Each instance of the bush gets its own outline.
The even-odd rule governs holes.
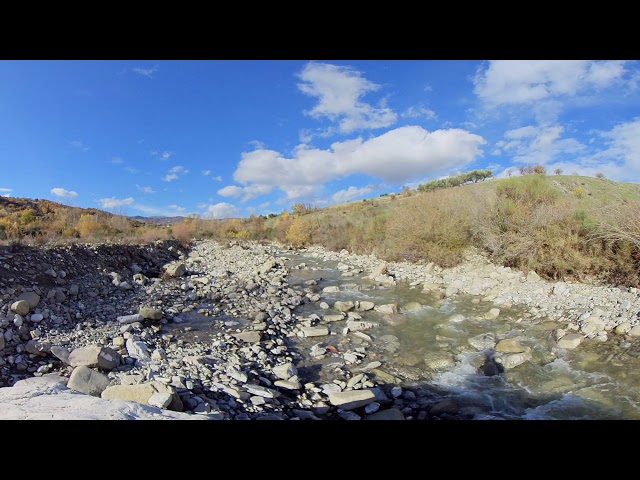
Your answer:
[[[305,245],[309,243],[311,239],[311,235],[309,229],[309,225],[301,218],[295,218],[291,223],[286,232],[286,240],[294,246],[299,247]]]
[[[171,230],[173,237],[179,241],[184,247],[189,246],[193,238],[195,227],[193,223],[190,219],[186,219],[181,222],[177,224],[173,225]]]

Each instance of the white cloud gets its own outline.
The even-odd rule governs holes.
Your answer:
[[[170,159],[174,154],[174,152],[165,150],[165,151],[160,152],[156,151],[152,151],[151,154],[153,156],[159,156],[160,160],[161,160],[165,161]]]
[[[242,201],[244,202],[258,196],[270,193],[273,189],[273,186],[267,185],[253,184],[248,186],[242,187],[231,185],[225,187],[217,191],[218,194],[225,197],[231,197],[235,198],[242,197]]]
[[[432,110],[421,105],[417,106],[411,106],[401,114],[402,117],[413,118],[424,117],[428,119],[432,119],[437,118],[437,114]]]
[[[168,207],[167,208],[173,211],[182,213],[186,211],[186,208],[173,204],[172,205],[168,205]]]
[[[51,189],[50,192],[55,195],[60,197],[67,198],[74,198],[78,196],[77,192],[64,189],[64,188],[57,187]]]
[[[358,188],[354,186],[351,186],[346,189],[336,192],[332,197],[333,203],[342,203],[347,202],[359,197],[362,197],[370,193],[372,189],[367,187]]]
[[[101,208],[106,209],[110,209],[132,204],[134,202],[134,198],[130,197],[122,199],[118,199],[114,197],[106,198],[97,200],[101,204]]]
[[[484,101],[491,105],[512,104],[527,104],[546,99],[575,95],[591,88],[607,88],[621,80],[625,72],[624,61],[553,60],[496,60],[484,65],[477,71],[474,82],[475,86],[474,92]]]
[[[120,164],[124,163],[124,159],[120,157],[112,157],[111,162],[111,163],[116,164]]]
[[[168,172],[163,179],[164,181],[169,182],[175,180],[181,176],[185,175],[190,172],[185,167],[181,166],[173,166]]]
[[[243,185],[256,185],[278,187],[286,193],[289,199],[311,194],[316,187],[331,179],[357,173],[378,177],[390,182],[401,182],[423,175],[443,174],[454,168],[462,167],[474,161],[482,153],[480,146],[487,142],[480,136],[461,129],[438,130],[430,132],[419,126],[405,126],[366,140],[360,138],[333,143],[327,151],[300,145],[296,148],[293,158],[287,158],[274,150],[258,150],[243,153],[233,178]]]
[[[504,135],[506,142],[501,142],[501,147],[505,154],[511,155],[514,163],[531,164],[546,164],[560,156],[567,155],[573,155],[585,151],[586,147],[575,139],[571,138],[561,139],[564,128],[560,125],[541,125],[537,126],[530,125],[507,131]]]
[[[89,150],[89,147],[84,144],[80,141],[78,140],[74,140],[70,142],[69,142],[71,146],[81,151],[85,151],[85,152]]]
[[[206,217],[217,219],[237,217],[241,216],[241,212],[239,208],[232,204],[224,202],[215,204],[211,205],[208,205],[204,213]]]
[[[303,81],[297,85],[301,91],[310,96],[318,98],[318,103],[309,111],[305,113],[314,118],[327,118],[334,122],[338,122],[339,132],[348,133],[361,129],[386,127],[396,122],[398,116],[393,110],[383,105],[377,108],[359,99],[366,93],[379,90],[380,86],[362,77],[361,72],[346,66],[338,66],[330,64],[309,62],[297,76]]]
[[[224,179],[220,176],[215,176],[217,177],[212,177],[212,179],[216,181],[220,182]]]
[[[136,184],[135,186],[136,186],[138,190],[144,193],[155,193],[155,192],[152,187],[148,186],[141,186]]]
[[[255,149],[263,149],[267,148],[267,144],[259,140],[254,140],[247,142]]]
[[[212,172],[211,170],[204,170],[203,172],[202,170],[202,175],[205,176],[210,176]]]
[[[159,69],[159,67],[157,64],[149,68],[138,67],[132,68],[132,71],[146,77],[151,78],[152,78]]]
[[[128,166],[123,169],[129,173],[134,174],[138,172],[138,170],[134,168]]]
[[[10,192],[14,189],[6,188],[0,188],[0,192]]]

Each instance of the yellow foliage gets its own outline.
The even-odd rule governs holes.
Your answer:
[[[576,197],[581,198],[583,198],[586,194],[586,189],[582,186],[578,186],[573,189],[573,193]]]
[[[101,228],[100,223],[95,219],[93,215],[87,214],[82,214],[76,225],[76,229],[79,233],[81,237],[87,237],[94,236]]]
[[[295,218],[289,227],[286,232],[286,238],[292,245],[297,246],[301,246],[311,241],[311,236],[309,227],[306,223],[302,218]]]

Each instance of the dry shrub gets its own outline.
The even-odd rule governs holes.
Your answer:
[[[164,240],[170,238],[166,229],[155,227],[143,227],[138,229],[138,236],[140,240],[144,243],[150,243],[159,240]]]
[[[95,237],[101,229],[102,227],[101,225],[93,215],[88,214],[84,214],[80,216],[75,228],[79,232],[80,236],[85,238],[90,237]]]
[[[427,192],[419,196],[407,199],[403,205],[392,210],[386,225],[385,256],[392,260],[406,260],[413,261],[425,259],[443,266],[454,266],[462,260],[464,251],[471,243],[472,234],[470,221],[472,217],[473,197],[469,190],[459,189],[442,190]]]
[[[286,239],[292,246],[299,247],[308,244],[311,240],[311,234],[309,229],[310,225],[304,218],[300,217],[294,219],[290,225],[286,232]]]
[[[181,222],[174,225],[171,227],[172,236],[176,239],[185,247],[189,246],[193,238],[195,227],[194,223],[190,219],[186,219]]]

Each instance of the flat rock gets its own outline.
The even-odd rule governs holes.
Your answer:
[[[355,305],[353,301],[336,301],[334,304],[333,308],[341,312],[347,312],[351,310],[355,307]]]
[[[272,367],[272,372],[280,379],[287,380],[298,373],[296,368],[291,361],[283,364]]]
[[[504,339],[499,341],[495,347],[496,352],[513,353],[518,353],[525,352],[526,348],[515,338]]]
[[[64,363],[68,365],[70,365],[69,359],[70,353],[68,349],[64,347],[60,346],[52,346],[51,348],[51,352],[53,355]]]
[[[329,330],[327,327],[323,326],[318,326],[316,327],[304,327],[300,329],[303,334],[304,337],[308,337],[325,336],[329,334]]]
[[[375,401],[376,399],[375,394],[371,391],[367,389],[355,390],[336,392],[329,392],[328,397],[331,404],[344,410],[350,410],[367,405]]]
[[[381,305],[375,305],[374,310],[383,314],[394,314],[398,313],[398,309],[397,304],[385,304]]]
[[[128,401],[108,400],[80,393],[59,383],[49,383],[21,384],[17,382],[13,387],[0,388],[0,420],[134,420],[138,419],[153,420],[181,420],[206,419],[200,416],[164,410],[154,407]]]
[[[184,263],[173,263],[175,264],[170,264],[165,267],[165,270],[166,274],[172,277],[182,277],[186,272],[186,267]]]
[[[584,339],[583,335],[573,333],[563,336],[558,342],[558,347],[566,349],[573,349],[577,347]]]
[[[106,388],[100,396],[104,399],[111,399],[131,401],[149,405],[149,400],[155,393],[169,393],[173,397],[168,409],[176,411],[182,411],[183,407],[182,402],[173,387],[165,385],[161,382],[153,381],[154,382],[131,385],[116,385]]]
[[[360,302],[356,302],[356,310],[361,311],[366,311],[373,310],[375,306],[374,302],[368,301],[358,301]]]
[[[82,347],[73,350],[70,354],[68,358],[69,364],[74,367],[81,366],[94,367],[98,367],[98,356],[102,347],[95,345],[90,346]]]
[[[150,354],[148,348],[144,342],[140,341],[136,341],[131,338],[128,338],[125,345],[128,355],[133,358],[137,359],[141,361],[146,361],[150,360]]]
[[[248,331],[239,333],[231,335],[238,340],[248,343],[256,343],[261,341],[262,334],[258,331]]]

